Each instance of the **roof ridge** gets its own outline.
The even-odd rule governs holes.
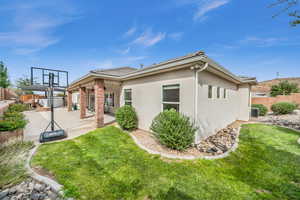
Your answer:
[[[111,68],[103,69],[99,69],[91,70],[91,72],[96,72],[94,71],[103,72],[113,70],[128,69],[136,69],[137,71],[137,68],[128,66],[124,66],[122,67]]]
[[[162,65],[172,62],[173,62],[187,58],[193,57],[194,56],[205,55],[205,52],[203,51],[196,51],[196,52],[188,54],[184,55],[186,56],[181,56],[173,58],[157,63],[152,64],[148,66],[144,67],[140,69],[137,69],[136,71],[125,74],[126,75],[130,75],[131,73],[135,73],[141,71],[142,71],[156,67]]]

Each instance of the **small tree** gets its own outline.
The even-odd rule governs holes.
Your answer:
[[[16,87],[21,90],[22,90],[22,86],[29,86],[31,85],[31,81],[28,77],[24,76],[25,77],[19,78],[16,82]],[[24,91],[25,94],[33,94],[33,91]]]
[[[287,81],[281,81],[280,83],[276,85],[272,85],[271,90],[271,96],[274,97],[278,95],[290,95],[292,93],[297,93],[299,92],[299,88],[297,84],[295,83],[290,83]]]
[[[0,87],[5,88],[9,87],[10,86],[10,82],[8,77],[7,66],[6,68],[4,64],[1,60],[0,63]]]

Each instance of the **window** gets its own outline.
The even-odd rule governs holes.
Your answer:
[[[208,87],[208,98],[212,99],[212,92],[213,88],[210,84]]]
[[[132,105],[132,90],[130,89],[125,89],[124,91],[124,95],[125,105]]]
[[[219,100],[220,96],[220,87],[217,87],[217,97]]]
[[[163,86],[163,110],[167,110],[173,108],[177,111],[179,111],[180,97],[179,83],[175,85],[169,85]]]
[[[227,97],[227,91],[224,87],[223,94],[223,98],[226,99]]]
[[[105,93],[105,105],[114,107],[114,93],[112,92],[108,92],[110,93]]]

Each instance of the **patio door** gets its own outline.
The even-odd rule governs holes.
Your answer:
[[[114,93],[112,92],[105,92],[105,101],[104,105],[105,107],[104,109],[105,113],[113,113],[114,103]]]
[[[89,95],[88,104],[88,110],[90,110],[92,112],[96,111],[95,110],[95,97],[94,93],[90,93]]]

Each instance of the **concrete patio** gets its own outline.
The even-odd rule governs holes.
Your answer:
[[[69,112],[68,113],[67,108],[56,108],[55,111],[55,120],[59,125],[63,129],[67,132],[69,139],[79,136],[95,129],[96,127],[95,122],[95,118],[92,113],[87,113],[87,117],[83,119],[80,119],[80,110]],[[40,133],[44,131],[50,121],[50,116],[51,112],[47,111],[43,112],[29,111],[24,112],[24,113],[29,122],[24,131],[24,141],[32,141],[35,143],[39,143],[39,139]],[[111,123],[115,121],[115,119],[113,116],[104,114],[104,124],[106,125]]]

